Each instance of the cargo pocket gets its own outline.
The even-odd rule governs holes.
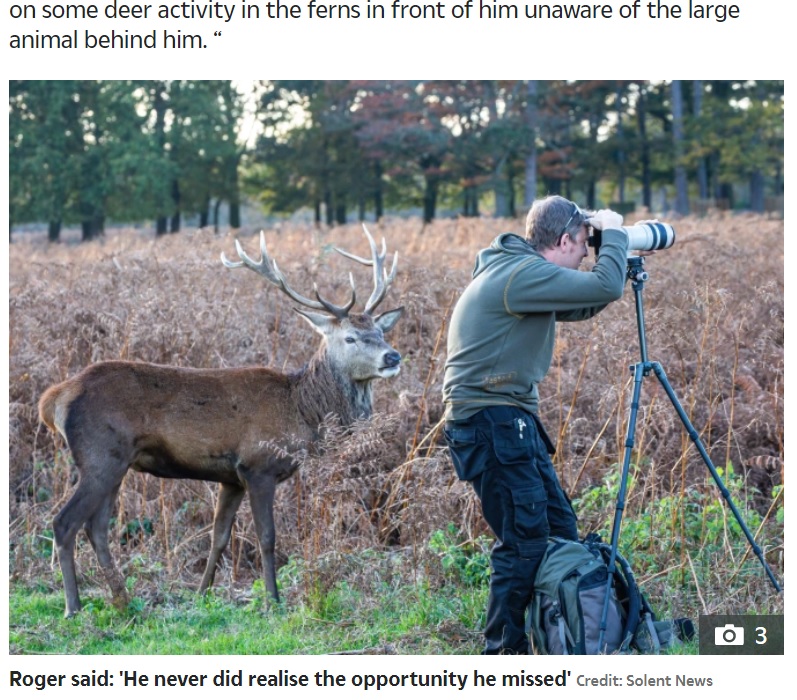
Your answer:
[[[542,537],[543,541],[540,545],[541,551],[545,551],[548,530],[547,515],[547,495],[544,486],[535,486],[527,488],[517,489],[512,492],[512,496],[514,507],[515,531],[520,538],[528,540]]]
[[[492,425],[492,432],[494,451],[499,462],[506,465],[529,462],[531,458],[533,442],[535,434],[529,420],[521,417],[508,422],[496,423]]]
[[[487,467],[483,452],[483,446],[477,442],[477,432],[475,427],[444,427],[444,433],[449,449],[456,474],[460,480],[470,481],[483,472]]]

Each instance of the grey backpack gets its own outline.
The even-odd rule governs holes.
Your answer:
[[[610,601],[602,648],[599,650],[600,626],[605,598],[611,547],[594,534],[579,542],[552,537],[535,578],[535,590],[527,621],[533,652],[539,654],[569,654],[656,653],[694,635],[694,628],[690,620],[657,621],[648,602],[637,586],[628,562],[618,554],[610,594]]]

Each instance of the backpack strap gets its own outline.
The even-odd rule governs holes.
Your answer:
[[[569,648],[567,641],[569,639],[572,645],[572,638],[568,628],[564,621],[563,616],[559,615],[557,622],[557,626],[559,639],[564,655],[568,655]]]
[[[648,629],[653,647],[653,653],[659,655],[661,648],[661,646],[658,633],[655,627],[653,617],[651,613],[646,611],[644,614],[644,621]]]
[[[570,655],[570,650],[575,648],[575,643],[570,630],[566,622],[558,603],[554,603],[551,608],[550,617],[556,624],[557,632],[563,655]]]
[[[643,613],[643,606],[642,597],[634,577],[629,563],[618,551],[615,557],[620,566],[622,573],[618,570],[615,571],[615,576],[622,585],[628,598],[626,609],[626,618],[623,631],[621,647],[621,651],[627,651],[634,637],[638,623]],[[611,556],[611,547],[607,544],[601,542],[601,549],[607,559]]]

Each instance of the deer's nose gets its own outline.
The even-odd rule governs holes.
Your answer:
[[[399,364],[401,359],[401,355],[397,351],[393,350],[384,354],[383,361],[383,366],[387,368],[395,367]]]

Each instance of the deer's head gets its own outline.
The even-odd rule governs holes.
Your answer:
[[[357,299],[353,278],[350,273],[351,297],[346,305],[337,305],[323,298],[314,283],[314,299],[307,298],[291,288],[266,248],[265,234],[261,231],[260,240],[261,259],[257,262],[247,255],[237,239],[235,243],[240,262],[230,262],[222,252],[221,258],[224,265],[230,268],[246,267],[258,273],[303,307],[295,310],[323,337],[322,350],[333,368],[353,381],[369,381],[373,379],[393,377],[399,373],[401,356],[384,340],[384,334],[393,329],[405,309],[401,307],[374,316],[374,311],[383,300],[396,275],[398,255],[394,252],[390,274],[385,269],[386,245],[383,238],[381,253],[367,228],[362,225],[371,249],[371,258],[362,258],[335,247],[336,252],[361,264],[373,267],[374,288],[362,313],[350,313]]]

